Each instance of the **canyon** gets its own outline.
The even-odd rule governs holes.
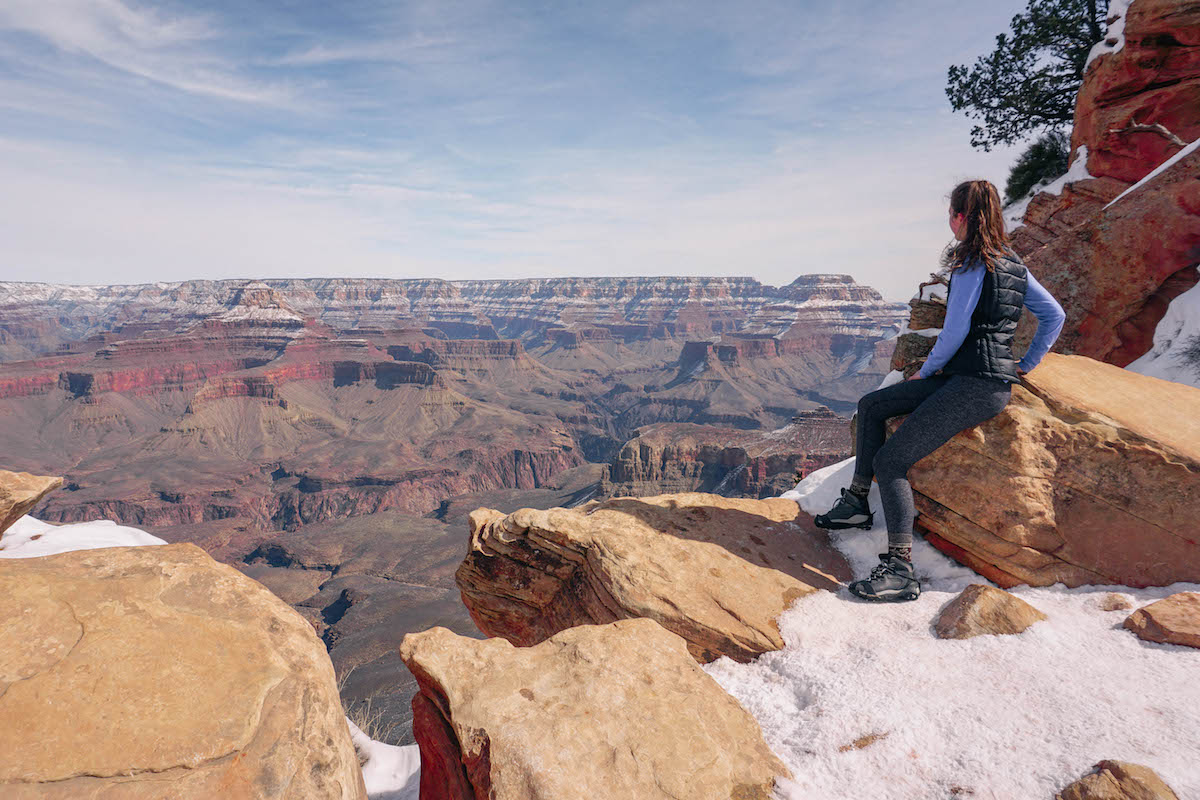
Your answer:
[[[53,524],[105,519],[142,528],[172,543],[192,543],[268,586],[306,617],[327,646],[351,704],[372,698],[402,741],[411,741],[409,699],[416,686],[396,655],[397,636],[436,625],[478,637],[452,579],[468,514],[480,505],[505,510],[575,505],[612,492],[655,494],[684,484],[663,461],[663,445],[690,451],[687,487],[756,497],[785,488],[797,473],[844,458],[849,449],[844,414],[888,372],[892,341],[908,308],[839,275],[806,275],[778,289],[748,278],[587,278],[505,281],[341,279],[202,281],[127,287],[0,283],[0,441],[7,469],[63,477],[64,484],[33,512]],[[655,441],[659,458],[632,464],[621,452]]]

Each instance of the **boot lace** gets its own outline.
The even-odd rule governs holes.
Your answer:
[[[876,580],[895,574],[894,571],[888,563],[881,563],[874,567],[870,575],[870,580]]]

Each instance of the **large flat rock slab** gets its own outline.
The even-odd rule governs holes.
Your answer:
[[[521,649],[502,639],[474,640],[438,628],[405,637],[400,656],[417,678],[421,691],[414,699],[414,729],[422,757],[421,800],[594,800],[665,800],[686,797],[692,800],[768,800],[777,776],[788,776],[787,769],[765,745],[758,723],[693,661],[683,640],[650,620],[632,619],[601,626],[579,626],[563,632],[538,645]]]
[[[1200,389],[1147,377],[1084,357],[1051,354],[1013,390],[1010,406],[997,417],[961,434],[918,463],[909,473],[920,514],[917,525],[937,547],[1001,585],[1118,584],[1139,587],[1200,580]]]
[[[708,494],[686,493],[645,498],[616,498],[571,509],[521,510],[508,515],[484,508],[472,513],[470,548],[456,575],[463,599],[480,630],[520,645],[534,645],[571,626],[640,617],[652,619],[685,639],[693,656],[703,663],[724,655],[743,662],[784,645],[775,620],[795,599],[820,589],[835,589],[851,576],[847,563],[793,501],[732,499]]]
[[[8,800],[94,797],[117,798],[329,798],[365,800],[365,789],[338,696],[332,665],[309,624],[263,586],[211,558],[192,544],[76,551],[42,558],[0,560],[0,753],[0,794]]]

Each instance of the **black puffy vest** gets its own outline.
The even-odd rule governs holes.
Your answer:
[[[965,340],[941,371],[946,374],[958,374],[1000,379],[1012,382],[1019,380],[1016,371],[1017,360],[1012,351],[1013,340],[1023,309],[1027,283],[1027,269],[1015,253],[1010,252],[1007,256],[996,261],[993,270],[985,273],[978,302],[972,315],[970,329]]]

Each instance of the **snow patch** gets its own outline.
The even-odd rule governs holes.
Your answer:
[[[1106,210],[1123,198],[1141,188],[1156,177],[1169,169],[1184,158],[1200,149],[1200,138],[1198,138],[1164,162],[1138,182],[1127,189],[1107,204],[1104,208]]]
[[[1051,181],[1044,184],[1038,184],[1022,199],[1008,206],[1004,211],[1004,219],[1010,231],[1022,226],[1025,213],[1030,202],[1034,196],[1043,192],[1055,195],[1060,195],[1066,185],[1082,180],[1093,178],[1087,170],[1088,151],[1086,145],[1081,145],[1076,151],[1075,157],[1066,173]]]
[[[1110,591],[1121,592],[1138,607],[1180,591],[1200,591],[1200,583],[1137,590],[1125,587],[1021,587],[1009,590],[1049,616],[1019,635],[939,641],[930,628],[943,606],[968,584],[988,582],[940,554],[918,536],[914,548],[915,569],[923,584],[922,597],[911,603],[874,605],[855,599],[847,591],[814,593],[798,601],[778,619],[786,647],[743,665],[724,657],[704,669],[758,719],[767,743],[789,768],[795,779],[780,782],[779,797],[824,800],[857,796],[905,798],[969,797],[975,800],[1052,797],[1104,758],[1132,761],[1153,768],[1182,797],[1200,796],[1200,692],[1194,678],[1200,668],[1200,649],[1143,642],[1120,626],[1129,611],[1105,612],[1099,602]],[[797,500],[807,513],[825,513],[851,481],[852,459],[814,472],[784,496]],[[833,543],[848,556],[857,577],[863,577],[885,545],[886,533],[881,520],[871,531],[833,532]],[[880,520],[878,490],[873,486],[869,502]]]
[[[1128,365],[1126,369],[1148,376],[1185,384],[1200,388],[1200,284],[1173,299],[1165,315],[1156,327],[1151,350]]]
[[[1117,52],[1123,48],[1125,43],[1125,22],[1128,10],[1134,0],[1111,0],[1108,10],[1108,17],[1110,21],[1104,39],[1094,45],[1090,52],[1084,68],[1085,73],[1093,62],[1102,56]]]
[[[420,755],[418,745],[394,746],[371,739],[347,718],[347,722],[356,750],[368,760],[361,766],[369,800],[418,800],[420,781]]]
[[[882,389],[901,382],[904,380],[904,373],[899,370],[891,370],[884,378],[877,389]],[[818,513],[824,513],[823,511]]]
[[[61,525],[53,525],[27,515],[19,519],[0,535],[0,558],[25,558],[46,556],[78,550],[133,546],[166,545],[166,541],[136,528],[121,526],[109,520],[103,520]]]

